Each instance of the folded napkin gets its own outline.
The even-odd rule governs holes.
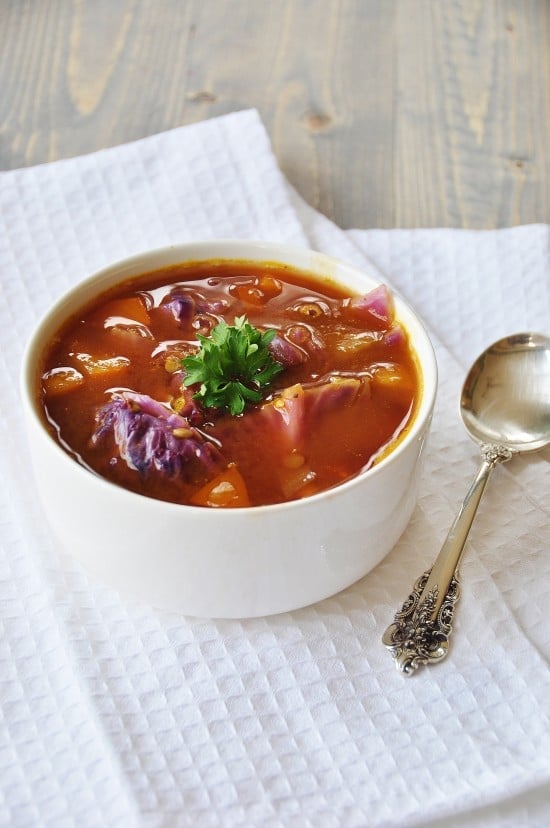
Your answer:
[[[458,420],[458,396],[467,364],[491,341],[510,332],[550,329],[550,227],[528,226],[493,232],[434,230],[341,230],[302,201],[281,175],[257,112],[244,111],[82,157],[0,174],[1,384],[0,603],[0,826],[370,826],[543,826],[550,822],[550,626],[547,615],[550,549],[548,450],[496,469],[468,543],[450,657],[408,679],[399,674],[379,639],[418,576],[433,561],[477,467],[478,453]],[[35,492],[19,410],[17,380],[22,347],[38,317],[57,296],[86,274],[120,257],[173,242],[229,236],[288,242],[328,252],[377,274],[405,296],[426,321],[435,343],[440,373],[438,400],[424,467],[419,504],[403,537],[379,567],[349,589],[310,608],[269,618],[226,622],[182,617],[136,603],[91,578],[52,538]]]

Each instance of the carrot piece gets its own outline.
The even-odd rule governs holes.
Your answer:
[[[232,285],[230,289],[231,294],[246,303],[258,306],[265,304],[272,298],[280,294],[282,290],[281,282],[274,278],[266,275],[262,275],[254,279]]]
[[[83,375],[72,367],[53,368],[42,376],[42,385],[47,396],[54,396],[68,392],[79,387],[84,383],[84,379]]]
[[[194,493],[190,500],[193,505],[217,508],[223,507],[225,508],[246,507],[251,505],[245,482],[235,464],[229,464],[226,469]]]
[[[76,358],[85,373],[91,376],[98,376],[102,375],[115,374],[128,367],[131,363],[129,359],[123,356],[117,356],[110,358],[103,359],[84,353],[78,353]]]
[[[265,304],[266,300],[266,297],[262,291],[255,285],[248,283],[240,284],[233,287],[230,291],[233,296],[246,303],[258,306]]]
[[[118,317],[136,322],[143,325],[147,325],[151,322],[148,312],[142,299],[138,296],[118,299],[114,299],[106,304],[102,309],[102,313],[106,319],[110,317]]]

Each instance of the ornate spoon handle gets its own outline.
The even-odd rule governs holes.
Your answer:
[[[418,578],[411,593],[382,637],[383,644],[390,650],[399,670],[410,676],[419,666],[438,662],[447,654],[455,604],[459,596],[458,567],[471,526],[491,472],[498,463],[507,462],[512,456],[512,451],[504,446],[485,445],[481,447],[483,459],[480,469],[472,484],[454,521],[438,556],[431,569]]]

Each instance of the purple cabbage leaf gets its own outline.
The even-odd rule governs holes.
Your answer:
[[[258,413],[262,421],[272,429],[273,437],[278,436],[288,450],[300,450],[308,430],[312,427],[313,422],[326,411],[351,404],[357,397],[359,393],[368,393],[371,387],[362,379],[335,375],[320,384],[304,387],[299,383],[284,389],[271,401],[263,405]]]
[[[114,395],[110,401],[99,410],[96,416],[97,427],[92,437],[92,443],[96,443],[108,434],[112,434],[120,455],[129,467],[143,475],[153,472],[161,473],[168,479],[196,480],[198,473],[210,478],[225,468],[227,464],[218,448],[210,442],[182,416],[172,411],[168,407],[146,395],[130,391],[122,391]]]
[[[382,283],[366,294],[346,300],[344,310],[352,313],[353,317],[359,321],[364,321],[365,324],[372,322],[373,318],[386,327],[390,326],[394,317],[394,304],[392,295],[387,286]]]

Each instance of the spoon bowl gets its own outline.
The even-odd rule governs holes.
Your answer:
[[[514,454],[539,450],[550,444],[550,338],[536,333],[519,333],[501,339],[489,347],[474,363],[465,380],[460,401],[461,416],[469,435],[480,444],[482,463],[433,566],[417,579],[412,592],[383,635],[382,641],[392,654],[399,670],[405,674],[411,674],[420,666],[438,662],[447,655],[454,611],[459,594],[458,569],[468,534],[491,472],[497,464],[510,460]]]
[[[505,445],[514,452],[535,451],[547,445],[550,439],[550,338],[537,334],[524,333],[510,336],[500,340],[488,348],[476,361],[467,376],[464,384],[460,402],[462,418],[471,437],[481,443],[497,443]]]

